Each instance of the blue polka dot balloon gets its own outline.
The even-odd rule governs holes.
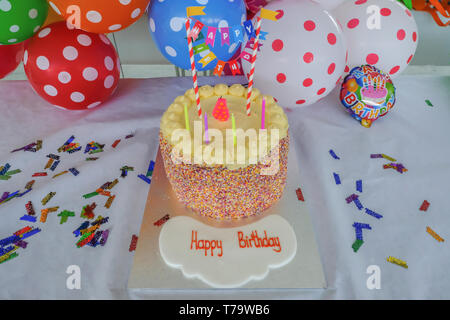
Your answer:
[[[225,61],[229,61],[240,47],[240,43],[232,34],[232,28],[243,24],[246,19],[246,8],[243,0],[153,0],[149,6],[149,24],[150,32],[159,50],[170,62],[183,69],[190,70],[190,62],[186,31],[185,27],[186,17],[186,8],[193,6],[205,6],[204,15],[193,16],[192,18],[201,22],[205,25],[202,30],[202,35],[193,43],[193,47],[204,42],[207,35],[207,26],[218,28],[230,27],[230,45],[227,44],[221,45],[221,38],[219,29],[217,29],[214,46],[210,46],[210,50],[216,55],[217,59],[208,64],[203,68],[199,60],[210,52],[209,50],[198,53],[195,57],[197,69],[201,71],[214,69],[218,60]],[[190,22],[192,27],[195,22]]]

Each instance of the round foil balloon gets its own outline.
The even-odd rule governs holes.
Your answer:
[[[346,48],[342,33],[333,17],[317,3],[307,0],[302,1],[292,0],[274,0],[264,8],[279,12],[278,21],[263,20],[261,30],[268,33],[261,42],[262,46],[257,56],[254,77],[254,85],[262,91],[275,97],[282,106],[291,107],[311,105],[331,92],[340,79],[345,66]],[[248,75],[251,65],[246,55],[252,54],[252,49],[245,46],[242,60],[244,71]]]
[[[195,56],[197,70],[210,70],[215,68],[217,61],[228,61],[236,52],[240,46],[240,42],[233,34],[234,30],[240,27],[246,19],[246,9],[243,0],[217,0],[209,1],[191,0],[175,1],[171,1],[152,1],[149,7],[149,24],[150,32],[159,50],[170,62],[183,69],[190,69],[190,60],[185,25],[187,13],[186,8],[192,6],[205,6],[204,11],[205,15],[197,15],[192,17],[191,28],[195,25],[195,20],[199,21],[205,25],[196,41],[192,44],[194,46],[207,44],[210,48],[200,51]],[[214,39],[211,45],[205,42],[206,37],[210,28],[215,28]],[[199,61],[211,53],[216,57],[211,63],[205,64]],[[222,34],[220,28],[228,28],[221,30],[228,33],[229,42],[222,43]],[[242,28],[239,32],[243,33]]]
[[[144,13],[150,1],[151,0],[52,0],[48,2],[54,10],[65,18],[69,22],[76,27],[89,32],[100,33],[107,33],[119,31],[128,27],[139,19]]]
[[[0,0],[0,44],[13,44],[21,42],[30,38],[40,29],[46,19],[48,12],[48,5],[46,0]]]
[[[6,77],[7,75],[15,70],[22,60],[24,48],[23,47],[23,43],[12,45],[0,45],[0,79]]]
[[[120,66],[115,48],[105,35],[86,32],[78,29],[69,29],[66,22],[57,22],[44,28],[30,40],[25,49],[23,60],[26,74],[33,88],[39,95],[52,104],[61,108],[75,110],[89,109],[99,105],[110,97],[118,85]]]
[[[349,51],[347,72],[352,68],[364,64],[371,64],[384,71],[389,73],[393,78],[399,75],[406,68],[413,58],[416,50],[418,38],[418,32],[416,23],[410,10],[409,10],[397,0],[357,0],[355,1],[347,1],[334,10],[333,14],[342,26],[348,45],[348,51]]]
[[[347,109],[351,116],[361,123],[365,127],[369,128],[372,122],[385,115],[392,109],[395,103],[395,88],[389,75],[370,65],[365,65],[353,68],[344,80],[341,89],[340,99],[342,103]]]

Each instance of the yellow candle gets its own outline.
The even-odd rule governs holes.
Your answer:
[[[184,108],[185,118],[185,122],[186,130],[190,131],[189,121],[188,110],[187,105],[185,102]]]
[[[234,144],[235,146],[237,142],[236,131],[236,127],[234,113],[232,113],[232,122],[233,138]]]

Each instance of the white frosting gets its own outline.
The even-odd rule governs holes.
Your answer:
[[[208,86],[200,87],[199,91],[201,99],[201,105],[202,111],[208,115],[208,125],[209,129],[217,129],[222,132],[222,137],[226,138],[226,129],[232,129],[231,113],[235,115],[236,129],[242,129],[245,131],[249,129],[254,129],[258,131],[261,127],[262,111],[262,101],[263,97],[260,93],[258,89],[253,89],[251,100],[251,115],[247,117],[246,110],[246,103],[247,89],[239,84],[235,84],[230,87],[224,84],[219,84],[214,87]],[[162,117],[160,129],[165,139],[174,146],[178,143],[172,139],[172,135],[176,129],[186,129],[185,121],[184,106],[187,105],[190,125],[191,147],[191,154],[194,154],[193,148],[194,144],[194,121],[200,121],[202,133],[205,129],[204,118],[199,118],[197,109],[194,91],[190,89],[182,96],[177,97]],[[267,148],[258,150],[253,146],[245,145],[245,157],[246,161],[244,166],[250,163],[249,158],[252,156],[262,160],[273,147],[270,142],[273,128],[279,131],[277,142],[287,136],[289,126],[287,117],[283,110],[274,100],[272,96],[265,95],[266,107],[266,125],[268,141]],[[230,114],[230,118],[224,122],[214,119],[212,112],[219,98],[224,97],[227,101],[227,105]],[[223,157],[226,158],[227,151],[225,142],[223,145]],[[208,146],[202,138],[201,140],[203,150],[207,149]],[[229,168],[238,168],[242,166],[225,165]],[[207,159],[203,165],[208,165],[212,162]],[[238,153],[234,152],[234,158],[236,159]]]
[[[252,280],[263,280],[269,273],[270,269],[279,268],[287,264],[295,257],[297,249],[297,239],[294,231],[290,224],[282,217],[278,215],[270,215],[244,227],[226,228],[215,228],[204,224],[190,217],[184,216],[178,216],[171,219],[163,225],[159,239],[160,252],[163,259],[170,267],[180,269],[186,278],[198,278],[212,287],[221,288],[233,288],[242,286]],[[248,242],[238,240],[241,231],[243,240],[246,236],[250,236],[255,230],[259,238],[264,239],[266,231],[268,241],[262,240],[257,244],[273,245],[259,248],[254,247],[255,242],[251,241],[251,249]],[[247,246],[242,249],[239,244]],[[206,250],[200,247],[211,247]],[[209,242],[199,240],[208,240]]]

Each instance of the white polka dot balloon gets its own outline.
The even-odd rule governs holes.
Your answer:
[[[390,74],[393,79],[404,71],[411,61],[416,51],[418,38],[418,31],[416,23],[411,12],[402,4],[396,0],[353,0],[345,3],[335,9],[332,13],[341,25],[348,44],[348,65],[346,68],[346,72],[357,66],[365,64],[373,65],[379,69]]]
[[[262,41],[261,51],[258,53],[254,78],[255,87],[275,97],[282,107],[295,107],[311,105],[331,92],[340,79],[345,66],[346,48],[341,30],[331,15],[317,3],[307,0],[301,1],[293,0],[271,1],[265,9],[281,12],[278,16],[278,21],[262,20],[262,31],[268,32],[267,40]],[[246,74],[250,71],[250,63],[243,59],[243,67]],[[250,53],[251,49],[242,49]]]
[[[318,3],[327,10],[332,10],[340,5],[345,1],[350,1],[348,0],[313,0],[313,1]]]
[[[36,34],[26,45],[23,60],[26,74],[33,88],[37,93],[51,104],[60,108],[75,110],[81,110],[96,107],[108,99],[113,93],[117,87],[120,74],[120,67],[117,54],[114,47],[107,37],[102,34],[91,33],[76,29],[69,29],[66,22],[57,22],[46,27]]]

